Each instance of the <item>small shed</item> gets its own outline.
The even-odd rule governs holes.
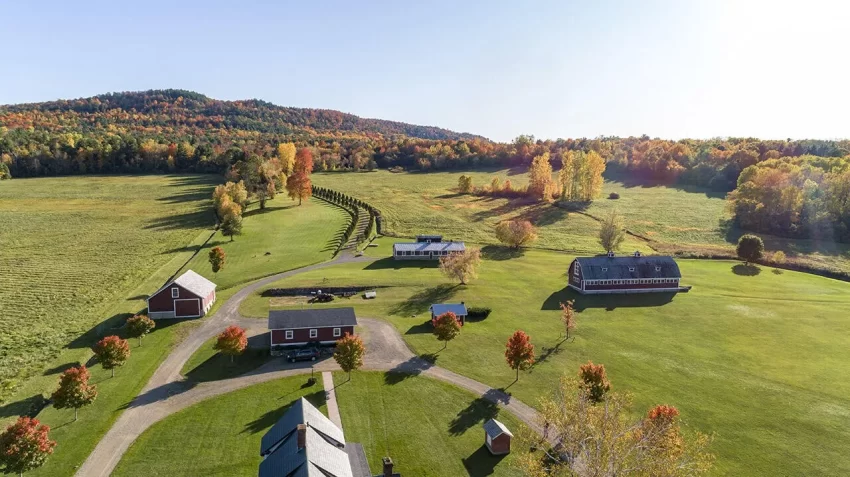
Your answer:
[[[170,281],[154,293],[147,299],[148,309],[148,315],[153,319],[188,318],[195,318],[203,316],[209,311],[216,299],[216,285],[212,282],[193,271],[188,270],[177,278]]]
[[[485,444],[492,455],[502,455],[510,453],[511,442],[513,435],[504,424],[494,419],[490,419],[483,425],[485,432]]]
[[[460,321],[461,325],[464,325],[468,312],[465,304],[462,302],[458,304],[434,304],[430,306],[432,324],[434,324],[437,317],[449,312],[453,312]]]

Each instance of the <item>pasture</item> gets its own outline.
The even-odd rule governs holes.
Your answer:
[[[0,188],[0,330],[0,402],[7,402],[22,383],[30,387],[32,377],[41,371],[61,350],[117,311],[132,312],[144,308],[143,291],[130,295],[144,280],[155,275],[159,285],[192,254],[185,251],[187,246],[200,243],[208,236],[214,223],[209,197],[219,177],[199,175],[177,176],[97,176],[24,179],[2,182]],[[89,343],[80,343],[71,361],[78,359],[79,348],[88,348]],[[14,414],[5,410],[0,419]],[[118,302],[122,310],[114,310]]]
[[[636,415],[656,404],[669,404],[678,407],[688,428],[716,435],[712,450],[718,455],[718,475],[774,475],[779,468],[791,475],[818,475],[850,472],[844,453],[850,438],[850,371],[845,364],[850,357],[850,284],[801,273],[775,271],[766,267],[751,270],[733,261],[680,260],[684,284],[695,286],[691,292],[672,296],[583,297],[566,290],[565,272],[572,257],[567,254],[533,250],[517,253],[489,251],[479,270],[480,278],[463,287],[446,281],[433,263],[398,263],[386,258],[365,264],[347,264],[311,272],[280,281],[274,287],[298,286],[379,285],[377,300],[341,299],[327,306],[354,306],[359,316],[384,318],[393,323],[416,353],[430,356],[439,365],[507,391],[532,406],[552,387],[560,375],[576,373],[579,365],[589,360],[605,364],[615,390],[633,393]],[[426,308],[432,303],[461,301],[494,309],[491,315],[483,321],[470,321],[446,349],[432,336]],[[536,346],[538,363],[514,383],[514,374],[503,361],[504,343],[516,328],[528,332]],[[575,337],[564,341],[557,304],[573,298],[580,312]],[[260,292],[242,303],[242,314],[265,318],[270,300]],[[392,238],[384,238],[368,253],[386,257]]]
[[[336,173],[319,173],[312,175],[315,185],[332,188],[366,201],[381,210],[384,218],[384,233],[408,237],[421,233],[440,233],[449,238],[484,244],[497,243],[493,228],[499,221],[518,218],[529,220],[538,227],[540,238],[531,247],[561,250],[584,254],[602,252],[596,240],[600,224],[595,219],[602,219],[615,209],[622,217],[627,229],[643,238],[628,237],[621,250],[648,250],[652,248],[665,253],[685,252],[707,254],[734,254],[734,244],[743,232],[731,225],[723,194],[690,187],[636,185],[625,179],[614,177],[606,179],[601,197],[580,211],[574,212],[520,199],[495,198],[458,194],[456,190],[458,179],[463,174],[472,176],[474,186],[487,186],[493,177],[499,177],[502,183],[509,179],[515,187],[527,185],[527,173],[508,170],[417,173],[391,173],[387,171],[342,174]],[[825,241],[795,240],[763,235],[768,250],[782,250],[793,260],[820,267],[850,271],[850,245]],[[620,199],[608,199],[611,193],[619,194]]]

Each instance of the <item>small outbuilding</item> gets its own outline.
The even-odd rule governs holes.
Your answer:
[[[341,307],[339,308],[315,308],[296,310],[270,310],[268,320],[268,328],[270,332],[271,347],[273,351],[279,347],[295,346],[310,344],[332,344],[347,333],[353,335],[357,320],[353,307]]]
[[[483,425],[485,432],[485,444],[492,455],[502,455],[510,453],[511,447],[512,434],[503,423],[494,419],[490,419]]]
[[[216,285],[212,282],[193,271],[188,270],[177,278],[170,281],[158,290],[147,299],[148,311],[148,316],[153,319],[195,318],[203,316],[209,311],[216,299]]]
[[[432,326],[435,322],[437,317],[449,312],[453,312],[460,321],[461,325],[464,325],[468,314],[467,308],[463,302],[456,304],[434,304],[430,306]]]

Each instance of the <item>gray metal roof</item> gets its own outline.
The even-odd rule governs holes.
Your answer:
[[[266,455],[259,468],[259,477],[353,477],[348,455],[344,450],[345,440],[342,431],[304,398],[299,398],[276,424],[262,437],[260,455]],[[299,424],[307,424],[306,439],[304,449],[298,449],[296,430]]]
[[[158,290],[151,296],[155,295],[174,284],[178,285],[202,298],[207,297],[210,293],[216,289],[216,284],[205,278],[192,270],[188,270],[177,278],[169,282]]]
[[[291,435],[295,430],[298,424],[306,424],[341,445],[345,445],[345,440],[343,432],[316,408],[303,397],[293,403],[289,410],[272,426],[262,438],[261,443],[260,455],[266,454],[277,444]]]
[[[495,438],[502,434],[506,434],[512,437],[514,436],[507,428],[503,423],[494,419],[491,419],[485,422],[483,426],[486,434],[492,438],[490,439]]]
[[[467,309],[465,304],[433,304],[430,308],[435,316],[439,316],[445,313],[451,312],[458,316],[467,316]]]
[[[679,267],[673,258],[669,256],[622,256],[618,257],[598,256],[596,257],[579,257],[575,259],[581,267],[582,278],[586,280],[660,278],[681,278]]]
[[[460,252],[465,251],[465,246],[464,242],[433,242],[429,243],[423,242],[417,243],[394,243],[393,248],[394,251],[411,251],[434,252],[442,251],[453,252]]]
[[[341,307],[339,308],[312,308],[296,310],[273,310],[269,311],[268,326],[269,329],[287,329],[298,328],[344,326],[353,326],[358,325],[353,307]]]

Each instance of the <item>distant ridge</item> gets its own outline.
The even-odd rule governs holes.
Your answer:
[[[270,134],[297,135],[319,135],[347,133],[358,135],[407,136],[415,138],[439,140],[485,140],[482,136],[466,133],[460,133],[438,127],[417,125],[387,120],[362,118],[355,115],[326,109],[283,107],[258,99],[228,101],[214,99],[193,91],[173,89],[101,94],[94,97],[0,106],[0,117],[14,113],[43,112],[47,113],[68,112],[76,116],[41,124],[53,130],[88,132],[109,126],[120,128],[196,128],[235,129]],[[24,126],[11,124],[5,126]]]

